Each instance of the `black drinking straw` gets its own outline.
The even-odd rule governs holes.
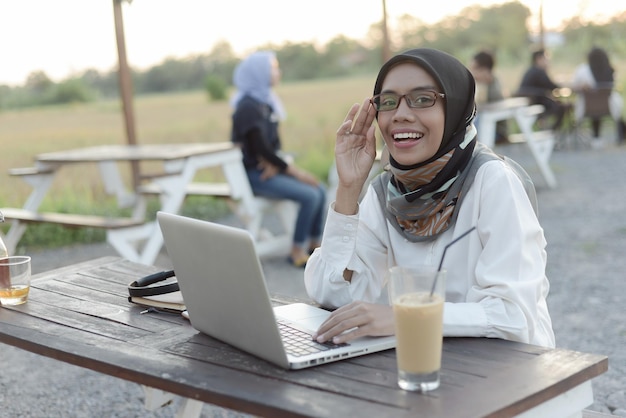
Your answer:
[[[467,235],[471,232],[477,227],[474,226],[453,240],[445,246],[442,255],[433,283],[430,294],[431,299],[432,298],[436,285],[439,273],[441,271],[445,255],[448,248],[449,247]]]

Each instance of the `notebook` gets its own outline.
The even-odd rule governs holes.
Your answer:
[[[394,337],[364,337],[340,346],[331,344],[321,347],[322,351],[316,351],[317,347],[305,347],[295,354],[287,352],[279,328],[291,328],[304,333],[304,343],[318,344],[312,341],[311,335],[330,314],[327,310],[303,303],[295,303],[273,308],[261,265],[251,234],[242,229],[158,211],[157,219],[162,231],[167,252],[172,262],[192,326],[199,331],[286,369],[299,369],[396,347]]]

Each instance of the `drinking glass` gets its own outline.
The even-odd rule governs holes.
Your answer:
[[[389,296],[394,314],[395,333],[397,342],[396,351],[398,374],[398,385],[405,390],[423,392],[433,390],[439,387],[439,373],[441,365],[443,334],[443,312],[445,296],[445,269],[439,270],[433,266],[402,267],[397,266],[390,268],[389,283]]]
[[[11,256],[0,258],[0,304],[5,306],[22,304],[26,302],[29,294],[31,275],[31,257],[27,256]]]

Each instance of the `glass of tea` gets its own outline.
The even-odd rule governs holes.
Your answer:
[[[10,256],[8,257],[0,257],[0,304],[4,306],[24,304],[26,302],[30,288],[31,272],[31,256]]]

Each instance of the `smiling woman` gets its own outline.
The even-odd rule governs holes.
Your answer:
[[[336,309],[316,332],[318,342],[332,340],[335,344],[346,343],[357,337],[390,335],[394,333],[393,311],[386,296],[389,271],[394,267],[437,266],[449,244],[468,231],[473,231],[452,247],[443,266],[446,270],[446,285],[443,336],[454,336],[499,338],[553,347],[555,343],[546,301],[549,286],[546,274],[546,241],[532,204],[516,172],[488,148],[476,140],[474,78],[463,64],[447,53],[435,49],[419,48],[400,53],[383,64],[374,85],[373,98],[351,107],[336,134],[335,158],[339,180],[335,201],[329,208],[321,247],[314,252],[305,268],[305,284],[310,297],[324,306]],[[389,154],[388,168],[371,182],[364,197],[358,199],[376,156],[375,119]]]

